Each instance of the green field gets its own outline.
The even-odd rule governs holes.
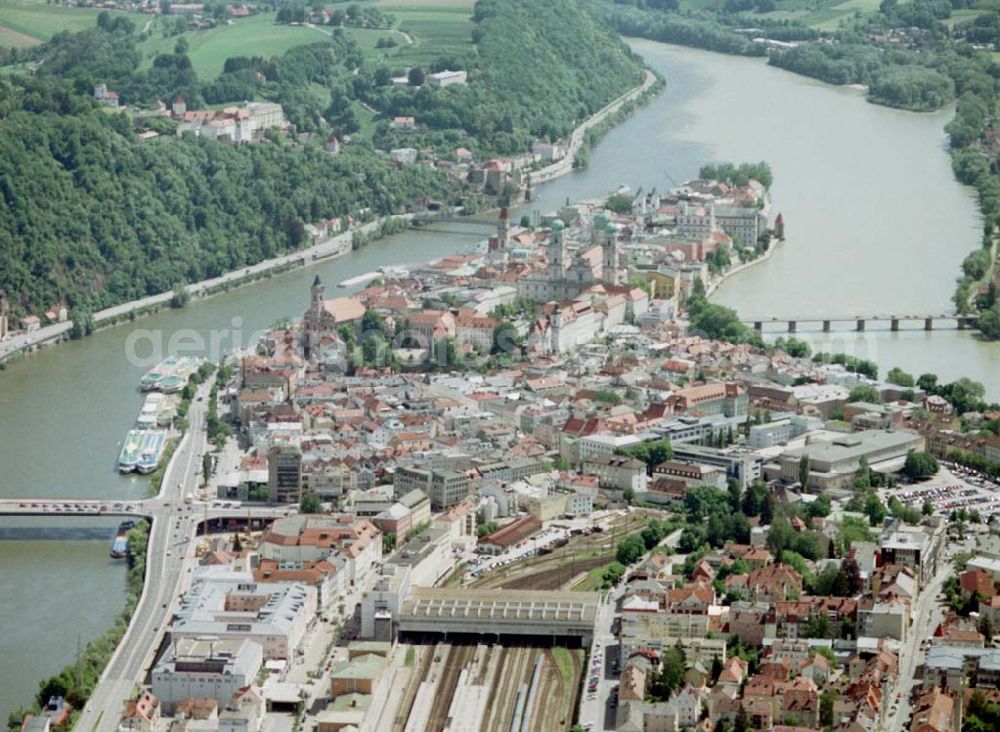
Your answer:
[[[345,27],[344,31],[354,37],[365,52],[385,59],[395,67],[403,68],[416,65],[426,65],[440,58],[464,54],[471,48],[471,0],[434,0],[424,3],[401,3],[396,0],[364,3],[372,4],[395,17],[396,24],[394,29],[369,29]],[[209,80],[222,72],[226,58],[252,55],[268,57],[282,54],[294,47],[321,41],[335,30],[329,26],[295,25],[276,25],[274,13],[264,13],[208,30],[193,30],[178,36],[164,37],[159,18],[153,21],[150,38],[139,45],[144,57],[143,66],[148,68],[157,54],[171,53],[179,38],[185,38],[189,46],[188,56],[200,78]],[[377,48],[378,41],[393,38],[398,45],[390,48]]]
[[[409,46],[401,44],[398,48],[383,50],[386,60],[402,66],[426,65],[439,58],[465,54],[472,46],[471,36],[473,25],[471,18],[474,2],[470,0],[430,0],[426,2],[401,2],[397,0],[380,0],[374,4],[382,10],[395,16],[397,29],[410,35],[415,42]]]
[[[21,1],[17,2],[0,2],[0,45],[10,47],[27,47],[47,40],[60,31],[79,31],[93,26],[100,11],[95,8],[75,8],[47,5],[40,2]]]
[[[353,36],[365,52],[385,59],[395,67],[426,65],[443,57],[463,56],[471,47],[473,0],[429,0],[422,2],[399,0],[361,0],[360,5],[374,5],[395,17],[395,27],[391,29],[370,29],[345,27],[344,31]],[[244,55],[276,56],[298,46],[319,41],[334,30],[327,26],[276,25],[274,13],[264,13],[207,30],[191,30],[179,36],[164,37],[161,18],[135,15],[134,20],[140,30],[149,28],[150,38],[138,45],[144,56],[143,67],[148,68],[157,54],[171,53],[179,37],[184,37],[189,45],[189,55],[199,78],[210,79],[220,74],[227,58]],[[22,48],[44,42],[61,30],[78,31],[93,26],[100,11],[95,8],[72,8],[48,5],[41,0],[16,0],[0,3],[0,46]],[[393,38],[398,45],[390,48],[377,48],[378,41]]]
[[[748,14],[748,18],[758,17],[773,20],[786,20],[798,22],[822,30],[835,30],[842,21],[851,17],[857,12],[868,13],[877,10],[881,0],[776,0],[776,10],[758,15],[753,13]],[[717,10],[723,5],[722,0],[682,0],[682,8],[687,9]]]
[[[267,58],[284,53],[294,47],[324,40],[330,34],[326,29],[303,26],[279,25],[274,23],[275,13],[263,13],[252,17],[234,21],[232,25],[222,25],[206,30],[189,31],[181,35],[164,38],[158,21],[153,24],[151,37],[137,47],[144,53],[144,66],[149,67],[157,54],[172,53],[175,44],[181,36],[186,39],[189,46],[188,54],[194,67],[200,78],[211,79],[221,73],[226,59],[239,56],[261,56]]]

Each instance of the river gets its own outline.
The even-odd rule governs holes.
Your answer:
[[[971,192],[956,183],[951,174],[942,128],[949,114],[916,115],[868,105],[859,92],[831,87],[768,67],[760,61],[636,41],[632,46],[668,80],[668,90],[608,134],[592,152],[589,167],[542,187],[536,200],[515,214],[550,210],[566,200],[601,196],[621,184],[664,188],[695,176],[703,163],[718,160],[767,160],[773,167],[775,207],[786,215],[788,239],[769,261],[739,274],[720,288],[715,299],[750,314],[789,315],[851,310],[875,313],[945,311],[961,259],[978,244],[980,226]],[[335,283],[381,266],[416,262],[467,249],[487,233],[483,228],[446,225],[446,231],[411,231],[383,240],[341,259],[294,272],[44,351],[11,365],[0,377],[0,496],[138,497],[146,492],[145,480],[118,476],[114,469],[119,443],[143,401],[135,386],[148,364],[125,353],[146,357],[157,340],[164,346],[181,331],[207,342],[214,333],[224,349],[284,316],[299,316],[307,306],[309,284],[317,272],[327,284],[328,296],[343,292]],[[40,680],[74,659],[78,633],[85,642],[112,624],[124,601],[122,564],[106,559],[112,527],[105,521],[99,541],[0,540],[0,586],[7,591],[0,612],[6,683],[0,689],[0,715],[29,700]],[[970,333],[870,332],[863,334],[798,334],[816,346],[876,359],[884,370],[896,364],[916,373],[933,370],[947,380],[965,374],[987,385],[991,398],[1000,399],[1000,345],[980,343]],[[0,519],[0,539],[12,521]]]

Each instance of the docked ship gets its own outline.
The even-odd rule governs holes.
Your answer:
[[[136,424],[139,428],[148,429],[158,426],[160,414],[164,407],[164,395],[158,392],[148,394],[138,416]]]
[[[202,360],[194,357],[173,356],[166,359],[145,374],[140,380],[140,388],[144,391],[160,391],[164,393],[174,393],[180,391],[187,383],[190,376],[200,367]]]
[[[142,474],[148,474],[153,472],[157,467],[164,450],[167,435],[166,431],[160,430],[150,430],[143,433],[143,439],[135,469]]]
[[[128,520],[121,523],[118,528],[112,543],[110,554],[111,557],[117,559],[124,558],[127,553],[127,534],[130,529],[134,527],[136,522],[133,520]]]
[[[143,443],[143,430],[134,429],[129,431],[120,453],[118,461],[118,468],[120,472],[125,473],[131,472],[136,468],[139,458],[140,450]]]

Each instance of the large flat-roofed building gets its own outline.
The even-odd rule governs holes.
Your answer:
[[[171,635],[175,642],[186,639],[195,640],[210,636],[223,640],[250,640],[262,646],[265,659],[291,659],[316,614],[316,589],[302,584],[255,583],[252,573],[233,570],[232,566],[218,565],[199,568],[195,573],[193,584],[181,600],[181,606],[175,617]]]
[[[866,458],[872,469],[882,471],[895,471],[901,469],[908,451],[924,449],[925,441],[922,436],[914,432],[903,430],[865,430],[838,436],[832,439],[817,440],[802,447],[785,451],[778,457],[779,477],[785,483],[796,483],[799,478],[799,461],[804,456],[808,456],[810,468],[809,487],[820,490],[843,488],[850,486],[859,469],[861,458]]]
[[[543,591],[478,590],[435,588],[413,588],[401,611],[399,629],[401,633],[440,633],[444,635],[529,636],[557,639],[579,639],[582,645],[590,646],[598,610],[599,598],[598,593]]]
[[[744,488],[761,476],[762,457],[754,452],[739,447],[716,448],[699,445],[685,444],[676,444],[672,442],[672,448],[675,460],[683,460],[720,467],[726,472],[727,477],[736,478]]]
[[[176,640],[168,646],[166,651],[154,668],[151,675],[151,690],[160,701],[166,714],[172,714],[176,704],[184,699],[193,698],[214,699],[221,707],[232,700],[239,690],[255,682],[263,662],[263,650],[260,644],[246,639],[219,640],[213,639],[185,639]]]
[[[748,445],[754,449],[763,449],[783,444],[812,430],[821,429],[822,421],[817,418],[801,415],[796,415],[789,418],[782,419],[764,424],[750,426]]]
[[[444,511],[461,502],[469,493],[470,486],[468,477],[465,473],[454,471],[441,471],[415,466],[411,467],[398,467],[395,473],[393,483],[396,496],[403,496],[414,490],[420,490],[429,497],[432,511]]]
[[[953,691],[975,687],[996,688],[1000,687],[1000,648],[962,647],[934,643],[926,653],[923,689],[935,687]]]
[[[944,540],[944,528],[943,524],[935,528],[929,527],[912,527],[903,525],[898,522],[883,534],[879,541],[879,565],[896,564],[911,567],[922,585],[937,572],[938,563]]]

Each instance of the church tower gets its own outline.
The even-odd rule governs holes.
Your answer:
[[[500,214],[498,221],[497,240],[499,249],[507,249],[510,245],[510,230],[509,213],[507,207],[501,207]]]
[[[551,224],[547,253],[548,261],[548,277],[550,281],[558,281],[564,279],[566,266],[566,250],[564,238],[565,225],[562,220],[557,218]]]
[[[314,341],[318,342],[325,300],[325,289],[317,273],[311,287],[311,297],[310,306],[305,318],[304,348],[306,359],[311,356]]]
[[[609,221],[606,225],[605,231],[606,235],[602,244],[602,279],[605,284],[615,285],[619,285],[619,278],[620,256],[617,227],[614,223]]]
[[[318,274],[317,274],[311,287],[311,296],[310,315],[317,319],[322,312],[324,307],[325,297],[325,289]]]

